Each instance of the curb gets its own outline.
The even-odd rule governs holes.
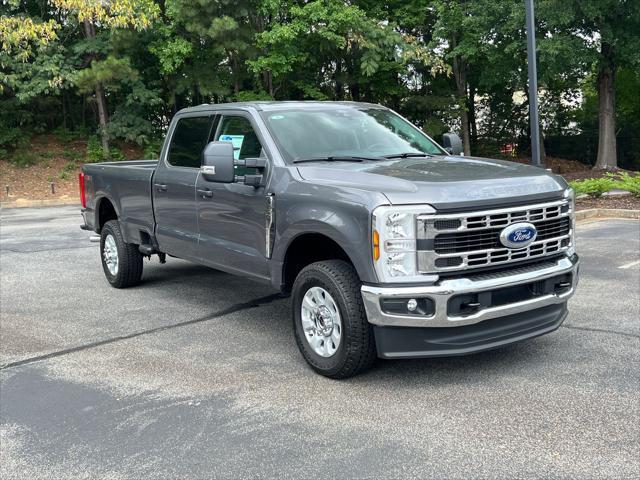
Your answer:
[[[579,221],[594,218],[610,218],[633,219],[640,219],[640,210],[618,209],[588,209],[586,210],[580,210],[576,212],[576,221]]]
[[[8,201],[0,202],[0,208],[4,209],[37,207],[56,206],[63,206],[76,205],[80,207],[79,200],[70,198],[68,199],[49,199],[35,200],[21,199],[14,201]]]

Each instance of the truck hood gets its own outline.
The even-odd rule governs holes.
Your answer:
[[[300,174],[305,181],[383,193],[391,204],[411,204],[426,203],[443,210],[465,208],[470,206],[507,204],[522,201],[535,201],[560,197],[567,186],[563,179],[540,168],[519,164],[514,162],[494,160],[472,157],[439,156],[422,158],[396,159],[376,162],[368,161],[360,163],[338,162],[297,166]]]

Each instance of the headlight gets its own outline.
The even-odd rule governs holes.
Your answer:
[[[570,187],[564,190],[564,198],[565,198],[569,199],[570,203],[570,207],[573,212],[575,205],[575,191],[571,188]]]
[[[435,212],[430,206],[382,206],[376,208],[373,213],[372,226],[372,248],[374,265],[380,282],[404,282],[419,279],[417,268],[416,215]]]

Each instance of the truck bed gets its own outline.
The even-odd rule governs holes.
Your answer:
[[[87,209],[95,213],[105,199],[109,200],[117,212],[126,241],[140,243],[140,230],[145,231],[152,236],[154,227],[154,219],[152,201],[152,178],[157,164],[157,160],[135,160],[132,161],[108,162],[84,165],[85,181],[88,182],[87,191],[94,192],[87,197]]]

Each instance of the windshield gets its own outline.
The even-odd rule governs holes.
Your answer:
[[[286,160],[291,161],[313,158],[352,156],[382,157],[388,155],[411,153],[422,153],[436,155],[447,154],[439,146],[417,128],[391,111],[377,108],[361,109],[350,107],[335,107],[331,108],[303,110],[299,109],[268,112],[261,113],[267,125]]]

